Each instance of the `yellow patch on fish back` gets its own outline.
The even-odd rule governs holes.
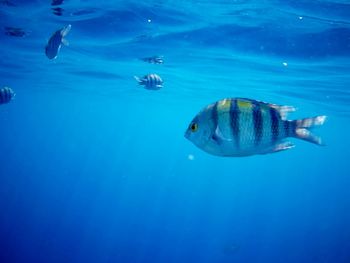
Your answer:
[[[229,99],[224,99],[220,101],[219,101],[217,105],[217,109],[219,112],[222,111],[228,111],[230,109],[231,105],[231,100]]]
[[[238,106],[241,110],[246,109],[251,109],[252,107],[252,103],[249,101],[241,100],[237,100],[237,104]]]

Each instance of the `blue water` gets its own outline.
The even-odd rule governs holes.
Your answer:
[[[10,1],[0,1],[0,87],[9,86],[17,93],[15,99],[8,104],[0,105],[0,262],[64,262],[177,263],[183,262],[220,263],[232,262],[273,263],[350,263],[350,141],[350,5],[348,0],[230,0],[219,0],[87,1],[67,0],[52,6],[50,1]],[[290,115],[291,119],[324,114],[329,117],[327,123],[316,131],[327,144],[321,147],[296,139],[290,139],[297,145],[293,149],[279,153],[241,158],[222,158],[210,155],[197,148],[182,136],[191,120],[205,105],[227,97],[244,97],[297,107],[298,111]],[[73,26],[66,38],[71,45],[62,47],[56,60],[49,60],[45,55],[45,46],[52,33],[69,24]],[[157,73],[164,79],[164,88],[158,91],[145,90],[135,82],[133,75],[142,76],[149,73]],[[161,65],[148,64],[139,58],[162,54],[165,62]]]

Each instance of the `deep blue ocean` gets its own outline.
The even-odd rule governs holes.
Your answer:
[[[350,263],[350,2],[346,0],[150,0],[100,1],[96,0],[32,1],[9,0],[0,2],[0,88],[10,86],[16,94],[14,100],[0,106],[0,263],[108,262],[129,263]],[[222,98],[243,97],[297,107],[297,111],[289,115],[289,120],[327,114],[328,121],[315,131],[327,146],[319,146],[297,139],[290,139],[297,147],[278,153],[236,158],[214,156],[202,151],[183,136],[193,117],[205,106]],[[70,46],[62,46],[56,59],[49,60],[45,55],[45,47],[53,33],[69,24],[73,27],[66,38]],[[164,87],[158,91],[146,90],[135,81],[134,76],[142,76],[156,72],[164,81]],[[139,58],[162,55],[164,64],[150,64]]]

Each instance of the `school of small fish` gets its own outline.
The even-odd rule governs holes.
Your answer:
[[[286,139],[292,137],[313,143],[317,145],[324,145],[320,137],[313,134],[310,129],[314,127],[323,125],[327,116],[319,116],[296,120],[287,120],[287,114],[296,110],[291,106],[283,106],[246,98],[227,98],[208,105],[197,114],[190,123],[185,133],[185,137],[202,150],[212,155],[221,156],[238,157],[272,153],[286,150],[294,147],[294,144]],[[62,45],[69,45],[65,38],[72,28],[70,24],[60,29],[56,30],[49,39],[45,47],[45,54],[50,59],[56,59],[58,55]],[[163,80],[158,74],[152,73],[140,77],[134,76],[138,84],[149,90],[158,90],[163,88]],[[8,87],[0,88],[0,104],[5,104],[14,99],[15,95],[14,91]],[[152,64],[164,64],[163,56],[154,56],[140,58],[140,60]],[[11,36],[24,36],[25,32],[17,28],[11,28],[9,27],[5,33]],[[52,0],[53,6],[59,5],[64,1],[58,0]]]

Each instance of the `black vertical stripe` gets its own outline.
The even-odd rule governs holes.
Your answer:
[[[5,103],[9,102],[10,98],[9,96],[9,92],[7,88],[5,88],[4,91],[4,98],[5,96],[4,101]]]
[[[211,113],[212,117],[213,124],[212,139],[216,141],[219,145],[220,143],[220,138],[217,136],[216,131],[217,128],[219,123],[218,122],[218,117],[219,119],[218,112],[218,104],[217,102],[213,105]]]
[[[14,95],[13,90],[7,87],[0,89],[0,104],[6,103],[10,102]]]
[[[8,93],[9,101],[11,101],[13,97],[13,91],[12,90],[8,88]]]
[[[153,77],[154,76],[150,75],[148,77],[148,85],[151,87],[153,87]]]
[[[286,136],[291,137],[291,136],[295,136],[295,132],[297,128],[297,121],[293,120],[294,121],[284,121],[288,123],[287,125],[289,126],[284,128],[287,129],[286,132]]]
[[[3,103],[6,103],[7,101],[7,91],[5,87],[2,92]]]
[[[272,143],[276,142],[278,140],[279,134],[279,118],[278,113],[274,108],[270,108],[270,112],[271,124],[271,139]]]
[[[286,120],[284,122],[283,120],[284,133],[286,137],[287,135],[287,138],[290,134],[290,121]]]
[[[261,108],[259,104],[260,103],[254,103],[253,106],[253,121],[254,127],[255,141],[255,145],[258,145],[260,142],[262,138],[263,132],[263,118]]]
[[[234,100],[231,100],[230,111],[230,123],[232,131],[232,133],[236,146],[237,150],[238,149],[240,148],[240,137],[239,116],[240,112],[239,108],[237,104],[237,100],[236,99],[232,99]]]

